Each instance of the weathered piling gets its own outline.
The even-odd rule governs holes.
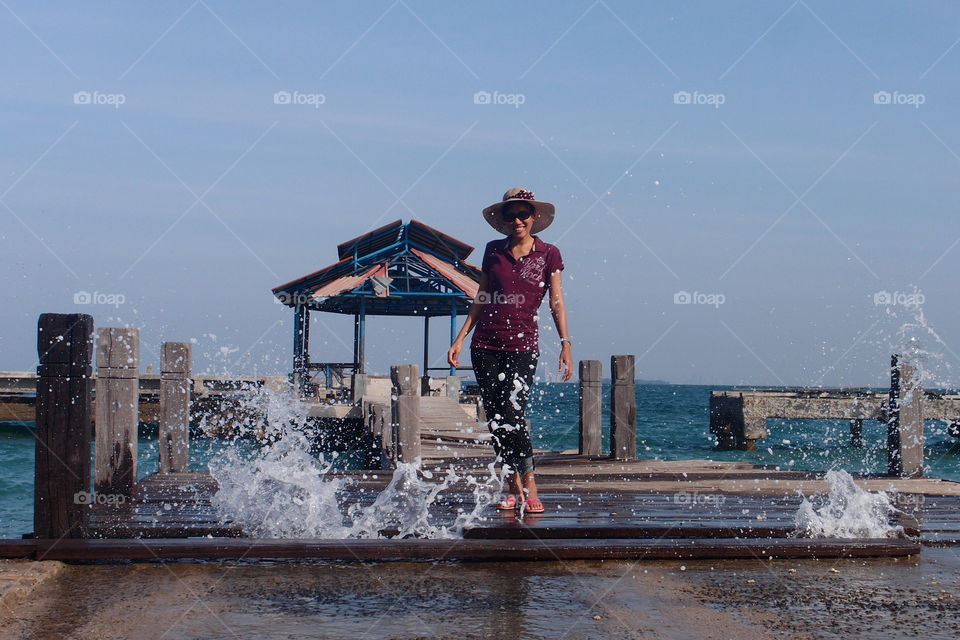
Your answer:
[[[850,421],[850,447],[863,447],[863,434],[862,436],[863,423],[863,419],[854,419]]]
[[[38,323],[38,352],[39,358],[36,409],[35,486],[34,537],[57,539],[84,537],[87,505],[89,498],[91,421],[93,333],[93,317],[86,314],[61,314],[45,313],[40,316]]]
[[[363,400],[363,421],[370,441],[365,464],[365,469],[387,469],[392,468],[396,453],[391,420],[391,411],[390,406],[380,401],[370,400]]]
[[[611,426],[611,458],[625,460],[636,459],[636,419],[635,360],[633,355],[613,355],[611,359],[611,408],[610,412]]]
[[[137,466],[139,390],[139,330],[135,328],[103,328],[98,331],[96,361],[97,367],[95,421],[95,491],[101,495],[110,495],[113,502],[117,501],[116,496],[132,497],[137,477]]]
[[[159,442],[159,473],[186,473],[189,467],[189,438],[191,374],[191,347],[190,343],[174,342],[164,342],[162,346],[161,359]]]
[[[391,407],[391,421],[394,426],[398,462],[413,462],[421,456],[420,432],[420,403],[418,366],[413,364],[391,366],[391,380],[393,385]]]
[[[923,407],[924,393],[921,377],[912,365],[902,362],[897,354],[891,357],[891,385],[889,395],[887,430],[888,475],[900,477],[918,477],[923,475],[924,451],[924,414]]]
[[[601,375],[602,371],[601,362],[597,360],[580,360],[579,367],[580,390],[579,397],[579,453],[583,455],[598,456],[601,450]]]

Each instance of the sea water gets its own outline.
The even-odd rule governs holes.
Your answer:
[[[766,464],[786,469],[826,470],[843,469],[854,474],[883,472],[886,467],[886,426],[874,420],[863,421],[863,448],[851,447],[848,420],[768,420],[769,437],[758,442],[757,451],[718,451],[709,429],[709,392],[730,387],[643,384],[637,386],[637,436],[639,457],[664,460],[705,459]],[[208,470],[212,461],[223,479],[231,467],[216,467],[232,455],[238,460],[233,484],[226,483],[236,500],[254,503],[258,496],[270,495],[271,482],[289,482],[299,488],[282,492],[292,503],[273,505],[272,509],[293,509],[308,516],[305,523],[322,521],[325,510],[333,507],[337,487],[316,484],[326,465],[339,465],[348,456],[309,456],[307,443],[290,438],[285,448],[266,450],[249,439],[193,438],[190,449],[190,467],[194,470]],[[0,423],[0,537],[18,537],[32,528],[34,443],[32,424]],[[576,449],[578,440],[578,386],[574,383],[534,383],[526,416],[532,420],[534,447],[553,450]],[[942,423],[930,421],[926,425],[925,465],[929,476],[960,480],[960,446]],[[157,470],[158,458],[155,429],[143,428],[138,453],[138,475],[142,477]],[[422,513],[408,504],[399,506],[420,515],[394,525],[419,533],[446,535]],[[347,514],[343,526],[354,535],[362,537],[378,526],[371,512]],[[269,510],[247,513],[265,523],[262,532],[283,535],[297,533],[285,528],[289,519],[267,517]],[[476,483],[471,487],[484,502],[497,482],[488,473],[455,481]],[[396,479],[397,490],[383,500],[410,493],[414,479],[409,470]],[[274,465],[281,456],[290,456],[291,468],[299,471],[270,480],[270,474],[278,475],[280,467]],[[602,425],[609,425],[609,384],[603,384]],[[258,482],[246,482],[240,473],[255,472]],[[305,525],[304,531],[319,535],[324,531]],[[274,412],[283,410],[283,403],[274,399]],[[385,503],[377,506],[378,517],[384,516]],[[609,443],[605,435],[602,446],[608,451]],[[399,511],[387,509],[395,520]]]

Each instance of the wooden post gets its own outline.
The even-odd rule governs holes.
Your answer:
[[[851,438],[850,443],[850,447],[863,447],[863,440],[862,431],[863,419],[852,419],[850,422],[850,434]]]
[[[186,473],[189,469],[189,439],[191,375],[192,354],[190,343],[164,342],[162,346],[161,361],[159,441],[159,473]]]
[[[95,434],[96,447],[95,458],[95,489],[98,494],[113,496],[112,502],[117,502],[116,496],[132,498],[137,476],[138,419],[139,415],[139,330],[135,328],[101,328],[97,335],[96,425]]]
[[[416,462],[421,456],[420,430],[420,396],[418,392],[419,374],[417,365],[413,364],[391,366],[391,379],[393,384],[391,410],[392,423],[396,426],[397,458],[398,462]]]
[[[90,464],[93,333],[93,317],[86,314],[60,314],[46,313],[39,316],[37,345],[39,358],[36,405],[36,415],[34,537],[44,539],[76,538],[85,535],[87,506],[90,499]]]
[[[394,456],[393,431],[391,427],[391,407],[379,401],[369,400],[362,401],[364,419],[370,443],[365,465],[365,469],[391,469]]]
[[[611,425],[611,450],[610,457],[614,459],[631,460],[636,458],[636,401],[635,388],[634,355],[616,355],[611,357],[611,407],[610,411]]]
[[[899,355],[893,355],[891,359],[891,386],[889,398],[889,414],[887,436],[888,462],[888,475],[900,477],[918,477],[923,475],[924,434],[923,401],[924,393],[920,377],[913,366],[899,361]]]
[[[579,455],[599,456],[601,449],[601,362],[597,360],[580,360],[579,365],[580,391],[579,398]]]

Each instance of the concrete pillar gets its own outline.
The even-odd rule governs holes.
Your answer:
[[[899,361],[899,355],[893,355],[891,361],[891,386],[889,400],[890,407],[887,434],[888,464],[888,475],[899,477],[918,477],[923,475],[924,432],[923,427],[924,417],[923,406],[924,394],[920,375],[912,365]]]
[[[446,395],[458,401],[460,398],[462,387],[462,380],[459,376],[453,375],[448,375],[446,378]]]
[[[418,366],[413,364],[391,366],[391,380],[393,384],[391,408],[392,422],[396,427],[397,458],[398,462],[415,462],[421,457],[420,429],[420,396],[418,390],[419,375]]]

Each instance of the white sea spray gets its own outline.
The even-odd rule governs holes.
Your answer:
[[[221,487],[211,500],[222,521],[240,525],[247,536],[267,538],[377,538],[387,532],[398,537],[453,538],[462,536],[462,530],[476,521],[484,510],[497,499],[503,487],[503,472],[498,475],[492,462],[482,471],[467,472],[452,465],[444,469],[431,471],[416,463],[400,463],[395,470],[380,472],[391,475],[389,483],[369,504],[350,499],[360,485],[350,478],[333,474],[333,457],[315,457],[310,452],[314,434],[299,403],[293,395],[267,390],[260,390],[251,395],[250,402],[266,413],[266,419],[256,427],[265,443],[252,457],[243,457],[234,449],[229,449],[211,460],[208,468]],[[441,522],[432,507],[443,501],[452,502],[444,511],[456,513]],[[434,473],[443,474],[434,480]]]
[[[799,537],[820,538],[828,537],[839,538],[891,538],[903,536],[903,526],[890,524],[890,518],[899,511],[888,493],[867,491],[856,485],[851,475],[843,470],[830,470],[824,476],[831,486],[825,504],[818,508],[805,496],[794,518],[795,526],[794,535]]]

